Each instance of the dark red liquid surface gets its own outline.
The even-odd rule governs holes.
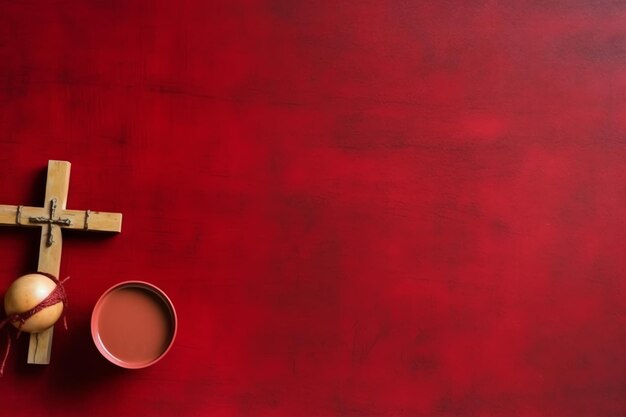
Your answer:
[[[173,332],[173,320],[171,312],[164,300],[152,291],[148,289],[137,287],[125,287],[113,291],[105,297],[101,305],[97,325],[99,337],[103,345],[108,352],[119,360],[127,363],[136,364],[146,363],[158,358],[167,348],[171,341]]]

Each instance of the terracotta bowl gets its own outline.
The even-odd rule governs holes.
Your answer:
[[[96,347],[105,358],[114,364],[127,369],[139,369],[152,365],[162,359],[171,348],[175,339],[177,330],[177,316],[172,302],[164,292],[152,284],[141,281],[125,281],[117,284],[107,290],[96,303],[91,317],[91,332]]]

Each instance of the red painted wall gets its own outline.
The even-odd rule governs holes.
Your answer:
[[[0,204],[42,204],[43,172],[49,158],[73,162],[69,208],[124,212],[123,234],[110,238],[67,233],[62,270],[69,280],[69,331],[57,329],[51,366],[25,366],[26,337],[20,339],[0,383],[3,416],[613,416],[626,415],[625,219],[626,215],[626,4],[613,1],[201,1],[1,1],[0,5]],[[171,353],[153,368],[123,372],[99,357],[88,331],[91,308],[101,293],[113,283],[130,279],[150,280],[172,297],[180,315],[179,337]],[[38,231],[2,227],[0,231],[1,287],[36,266]]]

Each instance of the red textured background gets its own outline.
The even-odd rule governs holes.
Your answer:
[[[57,329],[51,366],[25,366],[26,338],[21,339],[0,382],[1,416],[409,416],[626,416],[626,292],[624,244],[626,236],[626,3],[613,1],[203,1],[6,1],[0,2],[0,204],[42,204],[43,174],[48,159],[70,160],[73,165],[68,208],[124,212],[123,234],[109,238],[66,233],[62,273],[69,276],[70,330]],[[181,325],[175,347],[161,363],[142,371],[125,371],[108,364],[93,347],[88,328],[91,308],[101,293],[114,282],[131,279],[149,280],[167,291],[177,306]],[[1,288],[36,265],[38,231],[3,227],[0,231]]]

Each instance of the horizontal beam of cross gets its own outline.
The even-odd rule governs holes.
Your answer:
[[[73,210],[64,209],[56,211],[57,216],[70,219],[70,224],[62,226],[65,229],[71,229],[106,232],[120,232],[122,215],[119,213],[113,213],[84,210]],[[0,205],[0,225],[18,225],[28,227],[41,227],[41,224],[29,222],[29,218],[45,217],[49,217],[49,209],[45,208],[24,206]]]

